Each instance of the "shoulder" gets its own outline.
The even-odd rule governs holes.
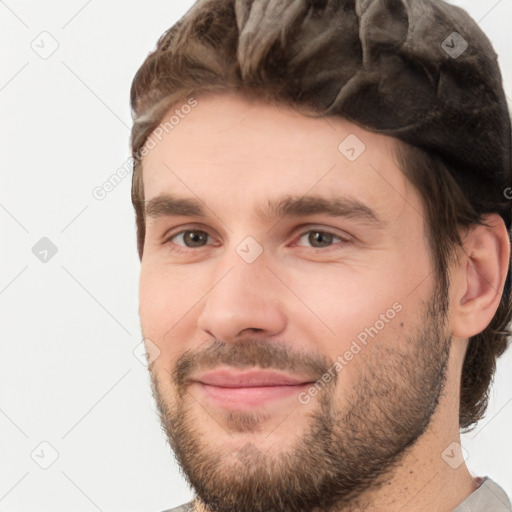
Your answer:
[[[492,505],[496,511],[501,511],[508,512],[512,511],[512,508],[510,500],[503,488],[490,478],[486,477],[481,485],[482,491],[485,491],[487,498],[488,503]]]
[[[489,477],[481,478],[482,482],[481,485],[462,503],[452,512],[484,512],[488,511],[497,512],[512,512],[511,504],[509,499],[503,488],[491,479]]]

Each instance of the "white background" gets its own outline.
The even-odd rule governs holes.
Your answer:
[[[152,399],[146,367],[132,353],[141,340],[138,313],[138,270],[134,216],[130,200],[131,174],[100,202],[91,193],[124,163],[129,154],[129,89],[132,77],[161,34],[184,14],[193,1],[168,1],[58,0],[52,2],[9,0],[0,2],[0,236],[0,510],[6,512],[37,511],[66,512],[122,511],[155,512],[186,502],[193,496],[179,472],[161,429]],[[512,422],[512,357],[510,350],[500,361],[488,415],[476,431],[463,437],[472,473],[493,478],[512,495],[512,438],[509,433]],[[479,23],[492,41],[499,56],[508,97],[512,99],[512,36],[510,32],[512,1],[458,0]],[[45,264],[32,253],[32,248],[42,237],[48,237],[59,251]],[[49,49],[58,43],[57,51],[44,60],[31,48],[31,44]],[[37,465],[51,462],[53,448],[60,456],[47,470]]]

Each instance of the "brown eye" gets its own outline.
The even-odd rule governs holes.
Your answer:
[[[206,232],[197,230],[187,230],[176,234],[169,239],[172,240],[178,245],[192,248],[197,247],[201,247],[207,244],[209,235]]]
[[[308,240],[311,245],[315,247],[325,247],[332,244],[334,238],[332,234],[318,231],[313,231],[309,233]]]
[[[338,241],[343,241],[341,238],[331,233],[317,230],[310,230],[302,235],[299,241],[299,245],[309,245],[314,248],[318,248],[329,247],[334,243]]]

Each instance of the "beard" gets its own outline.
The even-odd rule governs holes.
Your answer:
[[[227,445],[205,437],[205,427],[198,416],[196,400],[187,391],[187,378],[193,371],[210,369],[223,364],[238,368],[258,367],[295,372],[305,370],[322,378],[335,362],[316,354],[290,353],[290,345],[253,339],[227,344],[215,341],[203,351],[186,351],[178,360],[171,375],[174,386],[173,397],[166,397],[158,376],[150,364],[153,394],[160,414],[161,422],[184,476],[195,492],[197,500],[205,510],[213,512],[340,512],[368,506],[364,500],[390,480],[403,458],[427,429],[435,412],[446,381],[451,340],[445,328],[447,294],[436,288],[414,331],[384,345],[367,344],[355,380],[344,384],[343,391],[337,390],[338,373],[318,395],[314,405],[304,416],[308,422],[303,430],[286,450],[259,450],[257,441],[245,443],[233,457]],[[262,424],[269,418],[261,411],[224,411],[223,420],[228,427],[225,435],[235,432],[249,434],[260,432]],[[161,379],[170,375],[162,370]]]

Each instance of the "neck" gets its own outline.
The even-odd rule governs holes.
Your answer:
[[[402,463],[382,485],[360,497],[354,503],[343,505],[335,512],[371,512],[384,510],[388,512],[397,512],[407,510],[407,512],[423,512],[427,509],[431,512],[451,512],[479,487],[479,480],[472,476],[463,460],[459,434],[447,439],[443,437],[443,443],[428,443],[428,438],[435,435],[433,430],[424,436],[404,459]]]

